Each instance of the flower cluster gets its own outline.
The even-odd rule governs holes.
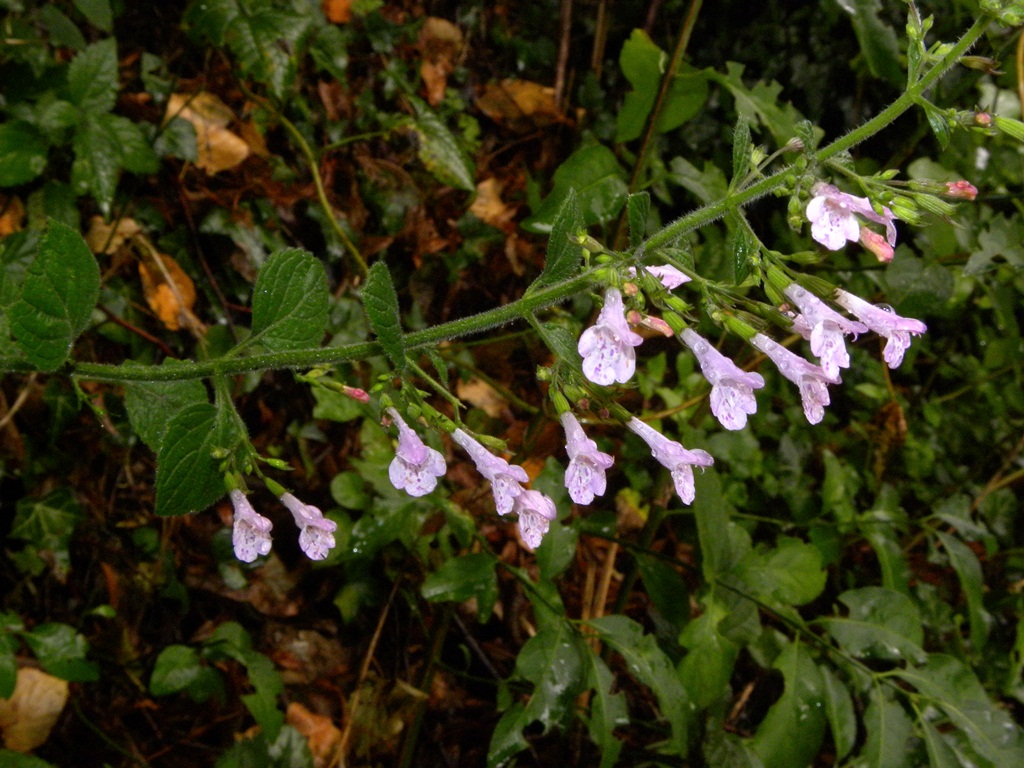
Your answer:
[[[806,216],[811,225],[812,238],[830,250],[840,250],[848,241],[855,242],[860,241],[882,261],[891,262],[896,239],[895,216],[888,207],[882,206],[881,213],[877,212],[867,198],[850,195],[825,182],[818,182],[812,189],[812,198],[806,207]],[[885,227],[886,236],[884,241],[874,232],[860,223],[858,216]]]
[[[271,548],[270,532],[273,526],[269,519],[257,514],[242,490],[234,489],[229,494],[234,509],[232,537],[234,553],[239,560],[248,563],[252,562],[259,556],[267,555]],[[302,502],[286,491],[280,495],[281,502],[292,512],[296,525],[300,528],[299,541],[300,548],[311,560],[324,560],[335,545],[334,532],[338,526],[333,521],[326,519],[318,508]]]

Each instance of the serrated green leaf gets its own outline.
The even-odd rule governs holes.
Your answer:
[[[38,176],[45,170],[48,159],[48,143],[35,127],[24,121],[12,121],[0,125],[0,187],[16,186],[27,183]]]
[[[556,365],[569,367],[577,374],[582,375],[582,360],[578,351],[578,338],[566,328],[550,323],[544,323],[544,337],[555,356]]]
[[[748,553],[735,567],[734,573],[746,583],[752,593],[766,600],[794,606],[805,604],[815,599],[824,589],[827,574],[824,569],[820,552],[815,546],[789,537],[780,537],[775,547]]]
[[[903,594],[883,587],[865,587],[844,592],[837,598],[850,609],[847,618],[824,618],[820,621],[846,652],[854,656],[892,661],[907,660],[914,662],[922,662],[926,657],[921,647],[924,638],[921,617],[916,605],[910,598]]]
[[[572,277],[579,268],[582,257],[582,247],[573,239],[581,232],[585,231],[577,197],[575,190],[570,188],[561,204],[551,230],[544,269],[531,287],[539,287],[557,282]]]
[[[617,216],[626,200],[628,192],[624,171],[613,153],[605,146],[598,144],[588,144],[575,151],[555,172],[551,191],[531,217],[522,222],[523,229],[537,233],[552,233],[555,218],[569,189],[575,189],[585,226],[607,222]]]
[[[671,734],[666,746],[672,754],[686,755],[688,750],[689,732],[693,714],[693,708],[688,694],[679,679],[670,660],[661,649],[652,635],[645,635],[641,626],[625,616],[617,615],[589,621],[588,625],[597,631],[602,641],[624,658],[632,674],[655,693],[662,716],[669,722]]]
[[[320,345],[327,326],[329,297],[325,271],[322,262],[303,249],[288,249],[272,254],[259,273],[254,289],[252,304],[252,343],[257,343],[270,351],[282,351],[314,348]]]
[[[918,718],[918,726],[922,729],[930,768],[962,768],[962,764],[949,744],[933,725],[923,718]]]
[[[712,73],[708,75],[730,91],[734,98],[737,113],[751,125],[762,125],[771,132],[779,146],[783,145],[791,138],[798,135],[797,123],[804,119],[792,104],[781,99],[782,86],[774,80],[770,83],[758,82],[749,88],[743,81],[744,65],[734,62],[726,62],[726,74]],[[821,129],[815,129],[815,134],[822,134]]]
[[[182,409],[168,424],[157,457],[156,496],[155,513],[159,516],[177,516],[204,509],[226,493],[217,460],[212,456],[214,449],[231,449],[238,440],[220,422],[217,408],[207,403],[198,403]]]
[[[74,5],[88,20],[91,24],[102,31],[109,33],[113,31],[113,15],[109,0],[74,0]]]
[[[678,571],[660,558],[645,554],[637,554],[636,559],[637,567],[647,593],[659,613],[678,630],[682,629],[690,619],[689,591],[688,586]]]
[[[455,137],[431,109],[417,100],[413,102],[416,110],[416,119],[413,126],[419,140],[419,157],[428,171],[440,181],[453,187],[471,192],[475,191],[475,169],[462,151]]]
[[[40,241],[38,253],[27,272],[20,296],[7,313],[19,347],[31,363],[43,371],[55,371],[67,358],[74,340],[87,325],[99,295],[100,281],[99,268],[87,245],[77,232],[62,224],[51,222],[49,229]]]
[[[144,174],[155,173],[159,168],[159,160],[148,139],[140,126],[121,116],[109,114],[99,116],[99,123],[116,138],[119,148],[118,157],[123,168],[131,173]]]
[[[750,165],[752,144],[749,124],[745,117],[741,116],[737,119],[733,134],[732,151],[732,173],[731,186],[734,186],[745,177],[750,169]]]
[[[963,542],[954,536],[937,530],[935,534],[950,558],[950,562],[960,581],[967,604],[972,648],[976,653],[981,652],[987,642],[989,613],[985,610],[983,593],[984,577],[980,563],[972,550]]]
[[[754,752],[762,761],[764,768],[803,768],[810,765],[823,740],[825,725],[823,694],[820,672],[801,643],[793,642],[786,646],[773,666],[784,674],[785,687],[782,696],[771,707],[758,728],[751,745]]]
[[[887,697],[880,686],[871,686],[870,701],[864,716],[867,738],[861,753],[871,768],[909,768],[913,734],[913,727],[911,721],[902,706]]]
[[[30,632],[24,633],[23,638],[45,670],[55,676],[70,682],[92,682],[99,679],[99,668],[96,663],[87,659],[89,647],[88,641],[71,626],[60,623],[45,623],[37,626]]]
[[[650,211],[650,195],[646,191],[629,195],[627,199],[627,212],[629,227],[630,244],[632,248],[637,248],[645,241],[647,221]]]
[[[68,68],[67,81],[67,89],[68,99],[87,114],[96,116],[100,113],[110,112],[115,107],[118,88],[118,69],[116,43],[115,38],[111,37],[88,46],[72,60]]]
[[[75,132],[72,144],[75,157],[71,175],[72,186],[79,195],[91,193],[105,215],[109,216],[122,166],[120,137],[100,118],[110,116],[86,114]]]
[[[363,305],[377,339],[395,369],[401,371],[406,367],[405,352],[405,342],[401,328],[401,319],[397,296],[389,270],[384,262],[378,261],[370,269],[362,294]]]
[[[819,667],[822,678],[826,714],[832,734],[837,758],[843,758],[851,751],[856,741],[857,733],[857,721],[852,698],[849,690],[828,668]]]
[[[70,564],[70,543],[75,528],[82,518],[81,507],[67,488],[59,488],[40,499],[22,498],[17,502],[12,527],[9,534],[11,538],[25,541],[38,550],[43,550],[51,553],[55,567],[65,572]]]
[[[186,380],[182,381],[152,382],[131,382],[126,385],[125,398],[125,406],[132,426],[141,439],[155,452],[159,452],[163,436],[171,419],[184,408],[192,404],[208,402],[208,395],[205,387],[200,380]]]
[[[974,673],[958,659],[944,654],[930,654],[925,665],[895,671],[898,676],[915,687],[918,691],[944,712],[951,722],[963,731],[977,753],[997,767],[1024,765],[1024,731],[1008,712],[991,701]]]

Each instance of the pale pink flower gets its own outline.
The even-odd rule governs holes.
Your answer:
[[[596,496],[603,495],[606,489],[605,471],[614,464],[612,456],[599,450],[595,441],[587,437],[575,416],[570,411],[561,415],[560,419],[566,434],[566,449],[571,461],[565,473],[565,485],[573,501],[578,504],[590,504]]]
[[[235,489],[229,495],[234,508],[232,539],[234,553],[241,562],[251,563],[259,556],[269,554],[271,547],[270,532],[273,526],[269,519],[258,514],[241,490]]]
[[[695,488],[693,466],[707,467],[715,463],[710,454],[700,449],[688,450],[679,443],[666,437],[645,423],[634,417],[627,423],[627,427],[642,438],[650,447],[653,457],[670,471],[676,491],[684,503],[691,504],[695,496]]]
[[[556,508],[554,503],[549,497],[538,491],[532,490],[524,490],[516,498],[514,504],[514,510],[518,515],[518,527],[523,541],[531,550],[536,548],[540,545],[544,535],[548,532],[551,523],[556,517]]]
[[[704,376],[712,386],[710,400],[712,412],[724,427],[731,430],[741,430],[746,424],[748,415],[755,414],[757,405],[753,390],[764,387],[764,379],[757,373],[743,371],[705,339],[688,327],[682,332],[681,337],[694,353],[697,358]]]
[[[583,358],[582,368],[587,378],[594,383],[607,386],[615,382],[624,383],[630,379],[635,371],[636,360],[633,347],[640,345],[644,339],[631,330],[626,320],[622,298],[618,288],[607,288],[604,299],[604,305],[595,324],[583,332],[578,342],[578,350]]]
[[[882,263],[891,263],[894,257],[894,250],[884,237],[863,225],[860,230],[860,243],[868,250],[875,255],[878,261]]]
[[[887,307],[875,305],[841,289],[836,290],[835,301],[860,319],[871,330],[888,339],[882,356],[891,369],[895,369],[901,364],[906,350],[911,345],[911,334],[920,335],[928,330],[924,323],[915,319],[903,318]]]
[[[847,241],[856,242],[861,238],[861,225],[857,218],[858,215],[870,221],[884,225],[886,229],[886,238],[890,246],[895,245],[896,233],[893,214],[887,207],[883,207],[883,214],[876,213],[868,199],[844,193],[835,187],[819,181],[812,189],[813,196],[806,209],[806,216],[811,225],[812,238],[831,250],[837,250],[843,247]]]
[[[976,199],[978,191],[974,185],[963,179],[958,181],[945,183],[947,190],[945,194],[950,198],[967,200],[972,201]]]
[[[477,469],[491,484],[493,496],[498,514],[505,515],[512,511],[515,500],[524,490],[521,484],[528,482],[529,478],[526,472],[521,466],[513,465],[489,452],[486,448],[464,431],[457,428],[452,434],[453,439],[469,454]]]
[[[830,378],[839,377],[839,368],[849,368],[850,358],[845,345],[844,334],[852,334],[855,340],[858,334],[868,332],[868,327],[862,323],[848,319],[836,312],[807,290],[795,283],[792,283],[783,290],[785,294],[799,309],[802,316],[802,323],[794,325],[810,343],[812,352],[819,360],[823,369]]]
[[[838,376],[830,376],[820,367],[809,362],[762,334],[756,333],[751,342],[755,347],[766,354],[775,364],[783,375],[799,387],[805,416],[811,424],[817,424],[823,419],[824,409],[830,402],[827,384],[841,383]]]
[[[303,503],[291,494],[286,492],[279,498],[292,514],[296,524],[300,528],[299,543],[303,552],[312,560],[324,560],[335,545],[334,533],[338,527],[336,523],[324,517],[320,509],[314,506]]]
[[[691,280],[691,278],[674,266],[668,265],[662,265],[658,266],[645,266],[643,269],[657,278],[666,289],[671,290]],[[637,273],[636,267],[629,268],[629,274],[635,277]]]
[[[396,489],[405,489],[410,496],[419,497],[430,493],[437,486],[437,478],[445,474],[446,466],[443,456],[436,450],[427,446],[415,432],[403,420],[394,408],[386,408],[386,412],[398,427],[399,439],[396,455],[389,467],[389,478]]]

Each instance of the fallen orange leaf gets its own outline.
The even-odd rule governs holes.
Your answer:
[[[184,325],[193,327],[199,322],[191,312],[196,300],[196,290],[192,280],[172,257],[156,252],[150,245],[149,255],[145,257],[141,255],[144,251],[140,249],[139,273],[144,294],[148,304],[168,330],[177,331]]]
[[[84,238],[91,251],[96,254],[103,253],[110,255],[115,254],[126,241],[141,233],[142,229],[134,219],[128,218],[121,219],[114,224],[107,224],[99,215],[91,217],[89,229]]]
[[[0,238],[5,237],[19,231],[23,228],[23,223],[25,216],[25,209],[19,197],[0,195]]]
[[[301,704],[293,701],[288,704],[286,714],[287,723],[296,729],[300,734],[306,738],[316,768],[320,768],[331,764],[340,743],[342,734],[330,718],[322,715],[315,714]]]
[[[492,177],[477,183],[477,196],[468,210],[479,219],[487,224],[501,230],[508,232],[514,228],[512,221],[515,215],[515,210],[506,205],[501,198],[501,186],[496,178]]]
[[[477,99],[477,106],[491,119],[500,123],[508,123],[520,131],[543,127],[558,122],[564,122],[565,118],[556,104],[554,88],[530,81],[511,79],[506,79],[496,83],[487,84]]]
[[[341,24],[349,22],[352,19],[351,0],[323,0],[322,7],[325,17],[332,23]]]
[[[433,106],[438,106],[444,98],[448,75],[452,72],[463,47],[463,36],[461,30],[452,22],[436,17],[427,17],[420,31],[417,44],[423,56],[420,71],[426,90],[427,101]]]
[[[249,143],[225,127],[236,118],[231,109],[216,96],[206,91],[196,94],[173,94],[169,97],[165,120],[183,119],[192,124],[196,132],[197,154],[196,165],[211,175],[235,167],[248,157],[251,151]]]

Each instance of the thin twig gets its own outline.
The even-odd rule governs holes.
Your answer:
[[[568,65],[571,37],[572,7],[572,0],[561,0],[560,7],[560,37],[554,88],[554,98],[556,106],[560,109],[562,108],[566,79],[566,70]]]

